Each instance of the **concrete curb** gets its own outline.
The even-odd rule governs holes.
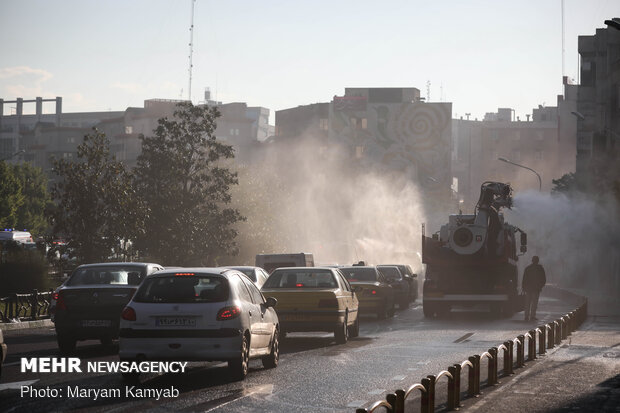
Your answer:
[[[49,319],[42,319],[44,320],[24,321],[13,323],[0,323],[0,329],[3,331],[19,330],[24,329],[39,328],[54,327],[54,323]]]

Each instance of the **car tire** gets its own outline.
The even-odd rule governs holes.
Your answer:
[[[348,314],[345,314],[345,319],[342,325],[337,328],[336,329],[334,333],[337,344],[345,344],[348,340]]]
[[[64,355],[69,355],[74,352],[76,348],[76,344],[77,340],[73,337],[66,333],[57,332],[57,341],[60,352]]]
[[[390,309],[388,310],[387,315],[390,318],[394,317],[396,311],[394,303],[392,303],[392,305]]]
[[[261,359],[263,366],[267,369],[269,369],[277,367],[279,360],[279,332],[277,329],[274,335],[270,355],[266,356]]]
[[[409,297],[404,297],[399,303],[399,309],[401,309],[401,310],[409,308]]]
[[[356,319],[356,320],[353,325],[354,326],[351,326],[349,331],[349,335],[351,338],[355,338],[359,336],[359,315]]]
[[[244,380],[247,375],[248,371],[249,359],[249,351],[250,345],[248,336],[244,334],[242,341],[241,349],[241,353],[239,357],[235,359],[228,361],[228,366],[233,380],[238,381]]]
[[[432,318],[435,316],[436,306],[436,305],[428,303],[424,301],[423,304],[423,313],[426,318]]]

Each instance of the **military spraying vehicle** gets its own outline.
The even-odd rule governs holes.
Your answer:
[[[481,187],[480,197],[473,215],[456,214],[449,216],[448,223],[430,237],[426,237],[424,224],[422,228],[422,260],[426,267],[426,277],[423,288],[423,312],[426,317],[442,316],[448,314],[453,307],[472,307],[487,306],[491,311],[510,316],[519,308],[516,232],[520,232],[520,252],[526,252],[527,236],[522,230],[505,222],[501,209],[505,207],[510,209],[512,205],[512,189],[509,184],[494,182],[484,182]]]

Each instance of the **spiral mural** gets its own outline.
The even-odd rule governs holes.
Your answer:
[[[451,103],[369,103],[365,111],[338,111],[330,110],[331,121],[330,140],[353,147],[364,147],[363,161],[391,170],[400,171],[408,174],[420,184],[429,189],[449,188],[452,180],[451,173]],[[360,129],[357,124],[360,118],[367,118],[367,129]]]

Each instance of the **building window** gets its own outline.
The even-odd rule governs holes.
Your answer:
[[[367,129],[367,118],[362,118],[361,121],[361,128],[363,129]]]
[[[131,126],[125,126],[125,134],[132,134],[133,132],[133,127]]]
[[[324,118],[321,118],[319,121],[319,126],[321,130],[328,130],[328,119]]]
[[[75,139],[74,137],[71,137],[67,138],[67,143],[75,143]]]

